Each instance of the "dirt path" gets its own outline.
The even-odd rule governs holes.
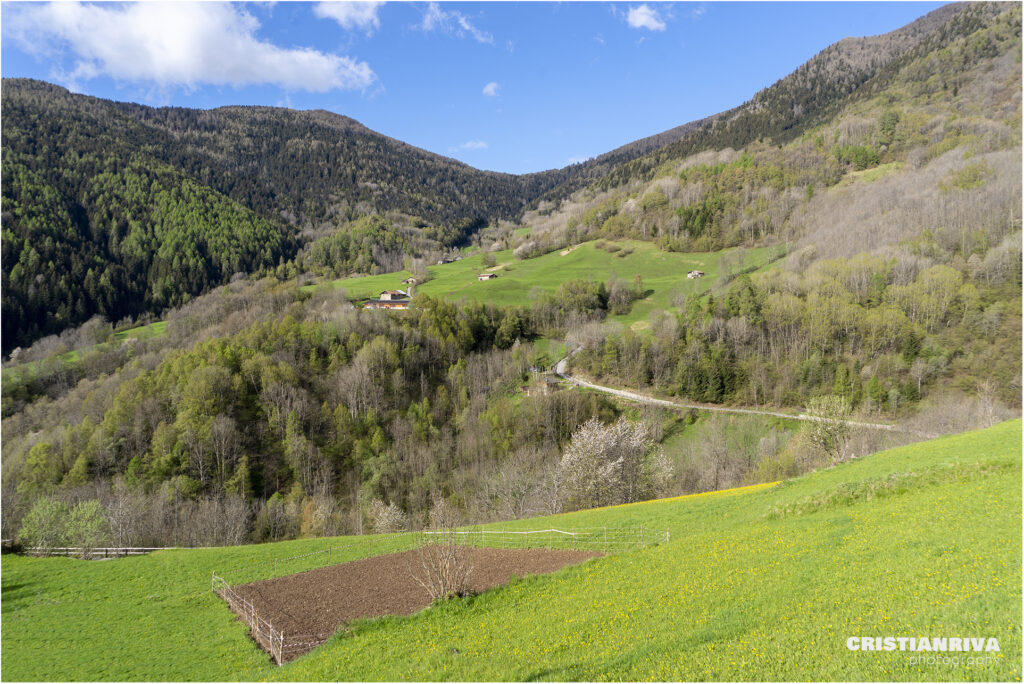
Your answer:
[[[701,410],[724,413],[762,415],[811,422],[827,422],[827,419],[802,413],[793,414],[750,408],[717,406],[713,405],[684,403],[660,399],[636,392],[594,384],[571,375],[567,373],[567,363],[569,356],[579,350],[579,347],[558,362],[555,369],[557,375],[575,385],[620,397],[633,402],[670,408],[678,410]],[[896,427],[892,425],[846,420],[842,422],[850,426],[896,432],[902,432],[926,438],[932,438],[936,436]]]

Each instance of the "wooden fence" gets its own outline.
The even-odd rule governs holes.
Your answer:
[[[365,557],[413,549],[431,541],[437,535],[455,535],[465,546],[509,549],[524,548],[568,549],[597,551],[608,554],[643,548],[669,539],[669,531],[657,532],[642,527],[618,528],[603,527],[535,530],[498,529],[483,527],[453,531],[428,531],[397,534],[379,538],[369,548],[365,541],[329,545],[325,548],[304,554],[253,563],[219,574],[212,572],[211,589],[247,624],[255,641],[270,654],[275,663],[279,665],[326,642],[334,633],[286,635],[260,616],[252,602],[237,593],[226,578],[231,576],[234,586],[324,567],[351,560],[346,552],[356,547],[369,552],[358,557]]]

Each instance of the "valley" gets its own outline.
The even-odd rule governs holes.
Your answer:
[[[1012,3],[954,3],[885,35],[841,40],[740,105],[561,168],[520,175],[485,171],[386,136],[333,111],[277,106],[153,107],[92,97],[35,79],[4,78],[2,88],[2,538],[4,680],[693,680],[1019,681],[1021,677],[1021,402],[1022,316],[1021,7]],[[478,555],[511,563],[505,533],[547,533],[547,552],[584,529],[623,531],[623,549],[545,574],[499,579],[408,603],[407,609],[294,616],[259,591],[288,585],[308,611],[362,565],[431,567],[429,534],[503,540]],[[849,648],[851,636],[997,638],[999,648],[960,668],[918,661],[906,652]],[[95,562],[24,554],[34,548],[164,548],[146,556]],[[251,637],[257,603],[284,628],[321,630],[285,658],[279,630]],[[471,18],[433,4],[456,40]],[[224,575],[250,603],[227,606]],[[479,96],[490,106],[504,86],[493,80]],[[417,592],[412,576],[391,583]]]

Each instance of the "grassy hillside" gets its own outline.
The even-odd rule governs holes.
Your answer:
[[[1021,680],[1021,423],[1018,419],[986,430],[894,449],[774,486],[679,498],[511,523],[508,527],[632,525],[671,531],[670,543],[594,561],[548,576],[524,579],[471,599],[454,601],[410,617],[369,621],[283,668],[274,668],[208,586],[211,570],[324,548],[328,540],[304,540],[263,546],[173,551],[109,562],[3,557],[3,679],[356,680],[626,679],[631,680]],[[982,664],[911,666],[909,652],[853,652],[846,649],[846,638],[859,635],[996,637],[1002,651]],[[350,557],[369,554],[379,538],[363,538]]]
[[[636,301],[627,315],[608,317],[627,325],[643,327],[652,310],[673,308],[672,300],[676,295],[705,293],[716,282],[724,256],[737,250],[697,253],[664,252],[649,242],[627,240],[604,244],[615,251],[599,248],[604,241],[592,241],[530,259],[516,260],[510,250],[493,253],[496,266],[488,269],[482,263],[483,255],[472,256],[452,263],[429,267],[430,280],[416,288],[416,292],[457,300],[464,298],[503,306],[528,304],[535,288],[554,293],[563,282],[578,279],[602,281],[615,277],[630,283],[639,275],[648,294],[644,299]],[[406,288],[401,282],[412,274],[403,272],[333,281],[336,287],[344,287],[350,297],[376,297],[383,289]],[[763,266],[774,253],[772,248],[752,248],[744,251],[743,268]],[[480,282],[475,276],[489,269],[498,275],[496,280]],[[703,279],[688,280],[685,274],[692,270],[702,270],[707,274]]]

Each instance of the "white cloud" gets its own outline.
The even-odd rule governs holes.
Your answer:
[[[488,143],[484,141],[480,140],[472,140],[464,143],[459,146],[463,150],[479,150],[488,148]]]
[[[637,7],[631,7],[628,12],[627,19],[627,23],[634,28],[643,28],[655,31],[664,31],[666,27],[665,23],[661,18],[657,10],[653,9],[645,3]]]
[[[360,1],[339,1],[319,2],[312,8],[316,17],[334,19],[344,29],[349,30],[357,28],[366,31],[368,35],[380,27],[378,11],[384,2],[373,0],[364,0]]]
[[[491,97],[497,96],[500,85],[496,82],[491,81],[485,85],[482,91],[483,95]]]
[[[440,30],[446,33],[454,33],[461,38],[468,32],[477,42],[493,44],[494,40],[492,35],[477,28],[470,22],[466,16],[456,11],[446,12],[435,2],[430,2],[420,28],[427,33],[434,30]]]
[[[260,22],[239,6],[226,3],[149,3],[88,5],[77,3],[56,2],[42,5],[5,6],[4,34],[19,41],[27,51],[55,56],[71,53],[75,66],[61,78],[67,83],[106,75],[120,81],[155,84],[160,87],[196,87],[204,84],[240,87],[257,84],[274,84],[289,90],[325,91],[366,88],[377,78],[368,63],[307,48],[282,48],[256,37]]]

